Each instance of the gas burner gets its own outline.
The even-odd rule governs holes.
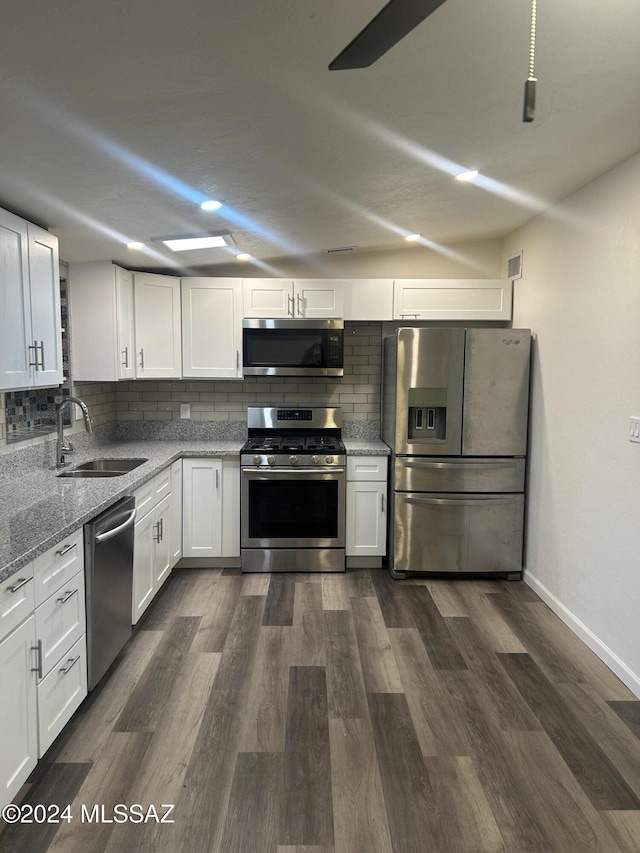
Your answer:
[[[283,466],[344,466],[345,447],[341,440],[341,419],[339,409],[261,409],[249,407],[248,415],[249,439],[242,449],[242,464],[254,467]]]

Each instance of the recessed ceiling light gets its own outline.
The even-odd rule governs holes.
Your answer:
[[[462,182],[470,182],[474,180],[479,174],[477,170],[470,170],[461,173],[455,176],[455,179]]]
[[[144,243],[137,241],[131,241],[126,244],[128,249],[135,250],[139,250],[143,248],[144,247]]]
[[[412,242],[416,242],[420,241],[421,237],[421,235],[416,233],[417,234],[410,234],[405,236],[404,239],[407,241]]]
[[[171,237],[162,237],[152,238],[153,242],[161,242],[168,248],[174,252],[223,247],[228,246],[234,246],[235,242],[229,232],[219,232],[214,234],[184,235],[179,235]]]
[[[217,210],[222,206],[222,202],[215,200],[207,200],[202,202],[200,206],[202,210],[209,211],[213,211]]]
[[[236,255],[236,260],[241,261],[247,261],[252,259],[252,255],[249,253],[238,253],[240,254]]]

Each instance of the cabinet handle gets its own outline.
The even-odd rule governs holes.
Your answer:
[[[55,551],[56,555],[61,557],[65,555],[75,548],[77,543],[72,543],[66,546],[64,546],[61,550]]]
[[[417,319],[420,317],[420,313],[400,313],[400,318],[411,317]]]
[[[154,541],[157,543],[161,542],[160,537],[160,521],[158,521],[152,526],[156,528],[156,532],[153,536]]]
[[[300,294],[299,293],[297,297],[298,305],[298,315],[300,316],[304,316],[303,301],[303,300]]]
[[[287,311],[290,316],[293,317],[295,316],[295,303],[294,298],[290,293],[287,298],[288,300],[288,306]]]
[[[43,675],[42,645],[42,640],[38,640],[36,646],[32,646],[30,650],[36,651],[36,656],[37,662],[35,667],[31,668],[31,671],[37,673],[39,679],[42,679]]]
[[[68,659],[67,666],[61,667],[59,671],[64,675],[68,674],[68,673],[80,659],[80,654],[73,659]]]
[[[385,510],[385,496],[383,493],[381,496],[381,514],[384,514]]]
[[[159,531],[160,541],[163,541],[164,537],[163,524],[163,518],[162,516],[159,520]]]
[[[240,358],[239,349],[237,349],[236,352],[236,370],[239,371],[240,367]]]
[[[77,588],[72,591],[67,590],[62,597],[57,598],[57,602],[63,604],[67,602],[70,598],[78,592]]]
[[[40,369],[44,371],[45,369],[45,364],[44,343],[43,339],[40,343],[39,347],[36,345],[36,354],[38,347],[41,353],[41,358]],[[36,365],[36,369],[38,369],[38,365]],[[37,362],[37,355],[36,360]]]
[[[125,368],[129,367],[128,347],[124,347],[126,348],[120,353],[124,356],[124,360],[121,365]]]
[[[14,593],[24,586],[30,581],[33,580],[33,576],[25,578],[19,578],[17,582],[12,586],[7,588],[9,592]]]
[[[215,475],[215,488],[218,489],[219,489],[219,471],[220,470],[216,469]]]
[[[140,365],[141,369],[144,369],[144,351],[142,347],[140,350]]]
[[[34,357],[35,361],[31,361],[31,355],[29,355],[29,366],[34,367],[37,372],[38,367],[37,344],[35,341],[34,344],[28,346],[28,351],[30,354],[32,349],[34,353],[33,357]]]

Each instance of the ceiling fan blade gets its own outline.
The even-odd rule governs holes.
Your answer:
[[[329,70],[341,70],[367,67],[371,65],[441,5],[446,0],[391,0],[329,65]]]

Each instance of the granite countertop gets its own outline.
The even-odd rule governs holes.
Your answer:
[[[71,470],[83,462],[93,458],[144,458],[148,460],[128,474],[116,477],[78,479],[57,477],[58,472],[52,466],[0,478],[0,582],[14,574],[22,567],[50,548],[122,497],[129,494],[179,457],[208,457],[237,456],[245,440],[158,441],[138,441],[103,445],[86,453],[75,455],[68,466]]]
[[[95,458],[146,458],[146,462],[127,474],[116,477],[78,479],[57,477],[58,472],[53,466],[0,477],[0,583],[125,495],[129,494],[180,457],[218,457],[238,455],[245,439],[231,440],[177,440],[131,441],[108,444],[75,455],[69,465],[71,470],[83,462]],[[380,440],[350,438],[344,440],[348,455],[382,455],[390,453],[389,447]]]

